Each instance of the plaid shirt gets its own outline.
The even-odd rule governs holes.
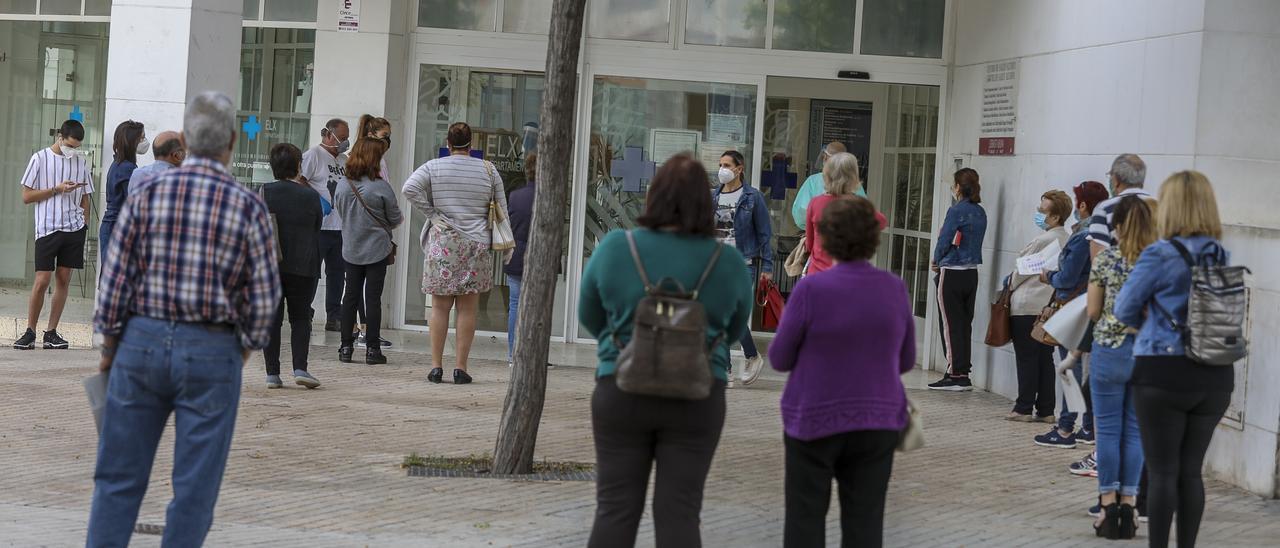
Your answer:
[[[222,164],[206,158],[191,157],[180,167],[168,170],[132,189],[119,215],[102,266],[94,328],[105,335],[119,336],[130,316],[142,316],[171,321],[236,325],[242,346],[248,349],[263,349],[269,342],[269,328],[281,295],[272,230],[267,209],[261,198],[240,185]]]

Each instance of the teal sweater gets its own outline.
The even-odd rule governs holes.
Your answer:
[[[635,267],[624,232],[615,231],[608,234],[596,247],[583,273],[578,310],[580,324],[598,340],[598,377],[615,374],[618,350],[613,340],[615,332],[625,344],[631,337],[634,309],[646,292]],[[705,307],[708,324],[708,342],[725,335],[712,353],[712,370],[717,379],[726,380],[730,362],[728,346],[745,334],[754,298],[752,284],[743,255],[733,247],[725,246],[717,263],[697,298]],[[692,291],[718,243],[709,238],[665,233],[639,228],[634,232],[638,249],[649,279],[655,284],[663,278],[673,278]]]

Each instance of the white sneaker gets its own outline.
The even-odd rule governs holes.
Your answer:
[[[762,371],[764,363],[764,357],[759,355],[755,357],[747,359],[745,364],[741,371],[740,378],[744,386],[749,386],[755,382],[759,377]]]
[[[727,383],[726,388],[729,389],[734,389],[735,387],[735,382],[732,380],[728,380]]]

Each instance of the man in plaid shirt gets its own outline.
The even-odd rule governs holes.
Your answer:
[[[235,105],[222,93],[206,92],[188,101],[182,137],[189,155],[181,167],[171,169],[131,190],[103,261],[94,326],[104,337],[100,370],[110,373],[102,424],[88,537],[88,546],[127,546],[148,482],[156,450],[170,413],[175,414],[174,497],[168,509],[163,541],[164,546],[200,546],[209,530],[231,442],[241,388],[241,369],[251,351],[265,348],[281,293],[271,224],[263,201],[236,181],[227,170],[236,136]]]

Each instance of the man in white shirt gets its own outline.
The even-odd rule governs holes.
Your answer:
[[[35,280],[29,302],[28,329],[12,346],[21,350],[34,349],[36,342],[36,329],[50,282],[55,281],[53,298],[47,330],[43,334],[43,348],[48,349],[66,349],[70,345],[56,331],[68,294],[72,270],[83,269],[89,202],[89,195],[94,191],[90,169],[79,150],[84,136],[84,126],[76,120],[67,120],[62,126],[54,143],[48,148],[40,150],[33,155],[21,180],[23,202],[35,205]]]
[[[345,263],[342,257],[342,221],[338,212],[332,209],[337,186],[346,184],[345,166],[347,159],[346,151],[349,147],[349,125],[339,117],[328,121],[321,130],[322,141],[303,154],[300,177],[330,205],[325,209],[330,212],[323,217],[320,235],[320,253],[323,263],[326,290],[325,307],[326,314],[325,331],[337,332],[341,313],[341,301],[345,284]],[[356,308],[361,311],[360,322],[364,322],[362,306]]]

